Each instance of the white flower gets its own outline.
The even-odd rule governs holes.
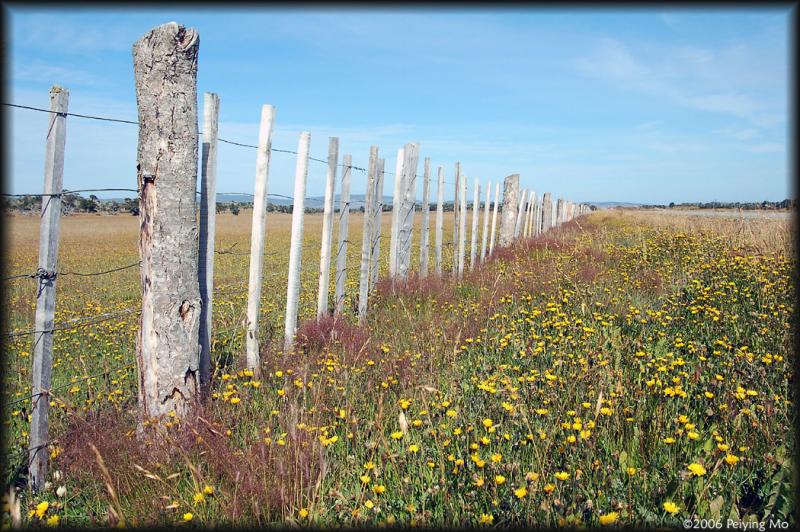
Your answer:
[[[64,497],[65,496],[67,491],[65,486],[62,485],[56,490],[56,494],[60,497]]]

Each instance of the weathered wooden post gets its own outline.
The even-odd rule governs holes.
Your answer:
[[[402,279],[406,279],[410,268],[411,253],[413,236],[413,221],[415,212],[416,194],[416,174],[418,163],[419,145],[415,143],[410,143],[405,145],[403,169],[403,198],[399,214],[399,226],[397,254],[398,252],[396,275]]]
[[[487,251],[489,223],[489,218],[491,195],[491,180],[487,181],[486,196],[486,200],[483,209],[483,218],[482,239],[480,257],[481,264],[485,260]]]
[[[139,371],[140,434],[144,433],[145,421],[174,412],[178,419],[187,417],[195,406],[198,394],[200,299],[198,277],[196,190],[197,185],[198,135],[196,82],[199,35],[195,30],[171,22],[154,28],[133,45],[133,56],[139,129],[137,157],[137,178],[140,195],[140,226],[139,247],[141,264],[142,308],[137,345],[137,360]]]
[[[292,224],[290,246],[287,289],[284,337],[284,352],[288,354],[293,348],[296,329],[300,283],[303,232],[305,204],[305,194],[308,170],[308,163],[310,139],[310,132],[301,132],[298,146],[294,191],[293,196]]]
[[[334,312],[337,315],[342,312],[344,303],[347,272],[346,262],[347,256],[348,231],[350,204],[350,182],[352,167],[352,156],[346,153],[343,157],[343,166],[338,225],[338,245],[337,249]]]
[[[391,278],[394,278],[397,268],[397,246],[400,219],[399,217],[404,189],[403,178],[404,146],[398,149],[396,164],[394,183],[394,189],[392,203],[392,220],[390,240],[389,261],[389,274]]]
[[[519,174],[513,174],[506,177],[504,181],[503,204],[499,241],[499,247],[509,246],[513,241],[518,208],[519,180]]]
[[[470,269],[471,271],[474,267],[477,255],[477,246],[478,224],[480,212],[480,186],[479,179],[475,177],[474,184],[474,194],[472,210],[471,244],[470,249]]]
[[[458,277],[460,280],[463,276],[465,262],[466,232],[467,210],[467,180],[465,175],[461,181],[461,185],[459,215],[459,231],[458,254]]]
[[[536,201],[534,206],[533,223],[533,236],[535,237],[541,234],[541,199]]]
[[[420,277],[427,277],[428,273],[428,260],[429,254],[428,250],[429,244],[429,229],[430,207],[429,186],[430,178],[430,157],[425,157],[424,162],[423,187],[422,216],[422,225],[420,237]]]
[[[460,172],[460,162],[455,163],[455,185],[453,209],[454,213],[453,238],[452,244],[453,254],[453,268],[451,273],[454,278],[458,276],[458,256],[459,258],[458,250],[460,219],[459,211],[460,207],[460,202],[461,188],[460,181],[461,177]]]
[[[537,201],[537,196],[535,191],[531,191],[529,201],[527,221],[526,228],[526,238],[529,238],[533,236],[533,227],[535,206]]]
[[[370,254],[370,260],[371,264],[369,289],[370,293],[374,288],[378,277],[381,239],[381,223],[383,208],[383,195],[384,171],[385,159],[379,157],[376,172],[375,183],[373,197],[372,247]]]
[[[372,217],[374,186],[377,170],[378,146],[370,146],[370,152],[367,182],[365,196],[362,236],[362,250],[361,254],[359,288],[358,309],[358,319],[359,323],[363,323],[366,317],[368,300],[370,267],[370,259],[372,243],[371,239],[372,235]]]
[[[275,108],[270,105],[262,105],[256,163],[256,169],[251,233],[247,308],[246,313],[246,367],[253,372],[256,379],[261,377],[258,335],[258,321],[259,317],[263,270],[264,239],[265,235],[268,188],[269,165],[271,156],[271,145]]]
[[[28,456],[28,485],[37,492],[44,486],[48,470],[49,410],[52,363],[53,332],[55,308],[55,285],[57,278],[57,269],[59,226],[61,211],[61,193],[63,189],[63,178],[66,125],[69,95],[68,90],[55,85],[50,88],[50,111],[46,141],[44,180],[39,239],[38,286],[35,311],[32,380],[32,398]]]
[[[444,185],[444,180],[443,167],[439,165],[438,170],[437,206],[435,225],[435,271],[437,276],[441,277],[442,271],[442,261],[443,219],[443,207]]]
[[[213,296],[213,274],[215,242],[216,188],[216,171],[219,100],[218,94],[206,92],[204,96],[204,117],[202,150],[200,216],[198,271],[201,304],[201,310],[199,330],[200,342],[199,374],[202,394],[206,396],[209,390],[211,373],[211,347]]]
[[[523,189],[520,198],[516,215],[513,237],[516,240],[519,236],[521,231],[523,218],[526,206],[527,196],[527,189]]]
[[[552,207],[551,194],[548,192],[544,192],[542,199],[542,233],[546,232],[550,229],[552,222]]]
[[[555,225],[560,226],[563,221],[563,198],[558,198],[556,203],[555,216]]]
[[[495,245],[497,228],[497,221],[499,206],[499,199],[500,183],[497,183],[495,188],[494,203],[492,218],[491,232],[489,248],[489,254],[491,257]]]
[[[322,235],[320,257],[320,274],[318,286],[317,320],[328,313],[329,284],[330,282],[331,244],[333,228],[333,211],[335,182],[338,159],[338,151],[339,139],[335,137],[330,137],[329,141],[327,177],[324,201]]]

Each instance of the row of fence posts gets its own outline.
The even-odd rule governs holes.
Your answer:
[[[170,22],[154,29],[133,45],[139,127],[137,170],[141,226],[139,241],[142,289],[142,307],[137,348],[140,414],[143,421],[174,412],[184,416],[198,395],[208,394],[212,371],[211,359],[219,97],[212,93],[204,93],[199,229],[195,208],[197,173],[197,115],[196,80],[198,39],[195,31]],[[47,134],[44,191],[40,231],[39,282],[34,332],[32,408],[29,448],[29,484],[36,490],[43,485],[47,470],[48,418],[59,225],[66,130],[68,90],[55,86],[50,90],[51,110]],[[558,199],[553,209],[550,192],[537,201],[536,192],[519,189],[519,174],[505,177],[502,204],[500,208],[500,183],[487,182],[483,200],[479,180],[474,179],[469,264],[470,270],[493,254],[496,245],[507,246],[520,237],[534,237],[589,211],[588,206]],[[331,260],[335,263],[332,314],[343,314],[346,289],[352,155],[344,154],[339,165],[339,138],[329,139],[316,319],[329,315]],[[262,285],[269,173],[275,107],[263,104],[257,145],[246,318],[246,367],[260,377],[259,319]],[[397,151],[392,200],[388,276],[401,281],[409,277],[413,244],[419,144],[410,142]],[[359,273],[357,316],[360,324],[367,318],[369,295],[377,283],[384,195],[384,163],[376,145],[369,150]],[[302,132],[297,150],[286,302],[283,352],[292,352],[297,323],[306,185],[311,134]],[[467,180],[456,161],[453,237],[454,252],[450,275],[457,279],[464,277],[467,215]],[[422,216],[419,244],[419,276],[426,277],[429,270],[430,158],[424,158]],[[434,228],[434,275],[444,275],[443,255],[444,167],[437,167],[436,214]],[[332,255],[335,185],[339,166],[341,172],[335,260]],[[477,249],[481,211],[483,207],[482,240]],[[162,123],[164,117],[172,117],[169,125]],[[498,238],[498,211],[501,215]]]

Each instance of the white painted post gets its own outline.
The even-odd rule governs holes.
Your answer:
[[[256,163],[256,169],[254,199],[251,230],[251,247],[249,267],[248,298],[246,317],[247,330],[246,341],[246,367],[254,372],[254,378],[260,378],[260,361],[258,335],[258,324],[263,272],[264,239],[265,235],[268,187],[268,177],[271,154],[271,145],[275,108],[270,105],[263,105],[261,115]]]
[[[370,151],[367,182],[366,187],[363,222],[362,237],[362,250],[361,254],[359,288],[358,311],[358,319],[359,323],[363,323],[366,317],[367,309],[370,275],[370,259],[372,243],[372,210],[374,206],[373,194],[377,170],[378,146],[371,146]]]
[[[430,157],[425,157],[424,162],[423,187],[422,216],[422,225],[420,237],[420,277],[427,277],[428,273],[428,260],[429,254],[428,250],[429,242],[429,229],[430,207],[429,187],[430,179]]]
[[[441,277],[442,271],[442,261],[443,219],[443,208],[444,180],[443,167],[439,165],[438,170],[437,208],[435,223],[435,271],[437,276]]]
[[[373,197],[373,210],[372,245],[370,259],[371,265],[369,289],[371,292],[374,288],[378,278],[381,236],[381,221],[383,209],[383,191],[385,159],[379,157],[376,172],[375,183]]]
[[[453,210],[454,214],[453,237],[452,246],[453,268],[451,273],[454,278],[458,276],[458,248],[460,221],[460,204],[461,186],[460,181],[461,177],[460,172],[460,162],[455,162],[455,186]]]
[[[495,189],[494,203],[494,207],[492,216],[492,220],[490,241],[488,254],[491,256],[495,245],[497,228],[497,221],[499,206],[499,199],[500,183],[498,182]]]
[[[320,273],[318,287],[317,320],[328,313],[328,306],[330,275],[331,251],[331,244],[333,228],[333,211],[335,182],[338,157],[338,150],[339,138],[330,136],[329,142],[327,179],[325,191],[320,259]]]
[[[217,141],[218,129],[219,95],[206,92],[204,96],[204,116],[201,173],[201,190],[200,207],[198,273],[201,302],[201,312],[199,330],[200,350],[199,369],[202,396],[208,396],[211,372],[211,352],[213,293],[213,274],[215,242]]]
[[[471,271],[474,267],[477,255],[477,247],[478,225],[480,213],[480,186],[479,179],[475,177],[474,184],[474,193],[472,209],[471,245],[470,250],[470,269]]]
[[[481,263],[485,260],[487,251],[489,224],[489,219],[491,195],[491,180],[487,181],[486,198],[483,208],[483,217],[482,240],[480,258]]]
[[[343,157],[343,166],[338,225],[338,245],[337,249],[334,312],[336,316],[342,312],[344,303],[347,272],[346,264],[347,260],[348,234],[350,203],[350,182],[352,167],[352,156],[346,153]]]
[[[415,143],[410,143],[405,145],[403,169],[403,199],[399,213],[397,257],[397,269],[396,274],[402,279],[406,279],[409,273],[413,235],[413,221],[415,212],[416,194],[416,174],[418,165],[419,145]]]
[[[523,216],[525,211],[527,198],[527,189],[523,189],[520,198],[516,215],[513,236],[515,240],[519,237],[521,231],[522,225]]]
[[[519,174],[513,174],[506,177],[504,181],[503,204],[503,211],[501,221],[500,233],[498,245],[501,247],[509,246],[513,241],[518,208],[519,182]]]
[[[392,204],[392,220],[390,241],[389,262],[389,274],[392,278],[395,276],[397,268],[397,243],[400,219],[399,218],[403,192],[403,175],[404,147],[398,148],[394,178],[394,188]]]
[[[467,181],[466,176],[461,180],[460,204],[459,213],[459,231],[458,254],[458,277],[460,280],[463,276],[465,262],[465,256],[467,209]]]
[[[293,348],[296,329],[300,283],[302,248],[306,185],[308,170],[308,163],[310,139],[310,133],[302,132],[299,139],[293,198],[292,222],[287,289],[284,337],[284,352],[289,353]]]
[[[43,191],[39,241],[38,286],[34,326],[31,418],[28,455],[28,485],[35,491],[41,490],[45,483],[48,470],[49,412],[52,360],[53,332],[55,308],[55,285],[57,278],[58,241],[61,210],[61,194],[63,187],[64,157],[69,91],[54,84],[50,90],[50,111],[47,132]]]

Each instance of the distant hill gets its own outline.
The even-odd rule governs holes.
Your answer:
[[[605,202],[589,202],[589,205],[593,205],[600,209],[606,209],[619,207],[628,208],[637,208],[643,205],[639,203],[621,202],[607,201]]]

